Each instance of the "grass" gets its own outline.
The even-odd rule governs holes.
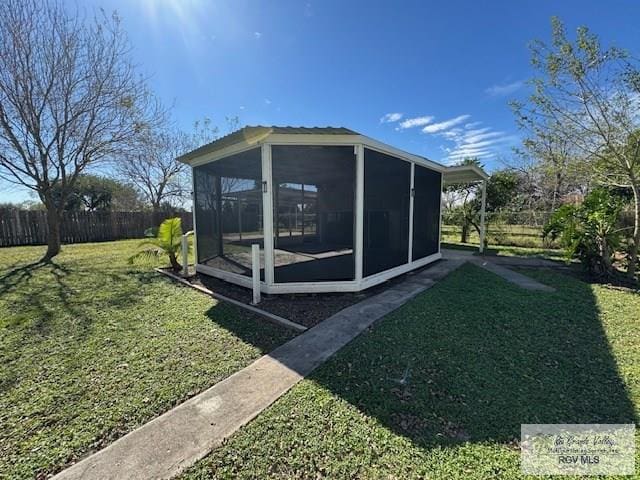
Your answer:
[[[637,327],[640,294],[588,284],[561,274],[543,270],[523,272],[558,289],[552,293],[529,292],[483,270],[467,264],[364,333],[216,450],[183,475],[182,479],[227,478],[521,478],[518,445],[521,423],[637,423],[640,400],[640,331]]]
[[[519,247],[506,245],[489,244],[489,246],[484,250],[483,255],[505,256],[511,256],[534,257],[559,261],[565,261],[564,251],[560,249]],[[442,242],[442,248],[453,249],[457,249],[471,251],[478,254],[478,244],[454,242]]]
[[[543,241],[542,234],[542,228],[533,226],[493,223],[487,223],[487,239],[489,244],[493,244],[516,247],[548,249],[550,247],[557,247],[557,245],[548,245]],[[442,225],[442,241],[455,243],[460,241],[461,235],[461,227],[456,225]],[[472,243],[479,244],[479,238],[475,229],[471,227],[468,240]]]
[[[187,288],[176,285],[152,271],[151,265],[128,265],[126,259],[135,252],[139,240],[65,246],[61,255],[51,264],[33,264],[45,251],[40,247],[20,247],[0,249],[0,428],[0,478],[43,478],[84,455],[98,449],[245,366],[264,353],[291,337],[290,333]]]

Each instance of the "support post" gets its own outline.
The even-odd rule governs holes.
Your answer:
[[[356,159],[356,186],[354,206],[355,206],[355,225],[354,234],[355,278],[356,282],[361,282],[363,277],[364,223],[364,144],[359,144],[354,146],[354,151]]]
[[[261,300],[260,283],[260,248],[259,244],[252,244],[252,278],[253,300],[252,304],[256,305],[259,304]]]
[[[407,263],[411,263],[413,260],[413,240],[414,220],[415,186],[415,164],[411,162],[410,175],[409,202],[409,223],[408,246],[408,256]]]
[[[271,146],[268,144],[262,144],[262,153],[263,209],[264,248],[265,282],[267,286],[273,285],[274,281],[274,213],[272,191],[274,195],[277,195],[277,189],[274,190],[272,178],[271,161]]]
[[[483,253],[485,243],[486,229],[485,220],[486,198],[486,180],[483,180],[481,184],[481,200],[480,223],[480,238],[479,253]]]
[[[242,224],[241,205],[241,201],[239,195],[238,198],[237,202],[238,214],[238,223],[239,237],[239,241],[242,242]]]
[[[181,246],[182,268],[182,275],[186,278],[188,275],[188,253],[189,249],[188,238],[190,235],[194,235],[194,231],[189,231],[182,235],[181,240]]]

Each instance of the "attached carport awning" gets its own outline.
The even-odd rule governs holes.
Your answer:
[[[467,184],[476,183],[480,183],[481,206],[480,215],[480,237],[479,252],[482,253],[484,249],[486,230],[485,222],[486,198],[486,181],[489,176],[478,166],[472,164],[447,167],[443,174],[443,186]]]
[[[488,176],[482,169],[475,165],[463,165],[459,166],[455,166],[447,167],[444,172],[443,181],[445,186],[461,184],[476,183],[486,180]]]

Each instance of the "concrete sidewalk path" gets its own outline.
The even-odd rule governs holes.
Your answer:
[[[548,292],[555,292],[554,288],[543,284],[527,276],[514,271],[504,266],[504,264],[515,266],[522,266],[546,268],[557,268],[557,263],[541,259],[531,259],[516,257],[476,256],[473,252],[453,249],[443,249],[443,258],[451,260],[463,260],[485,269],[522,288],[529,290]]]
[[[470,260],[473,264],[477,265],[487,270],[524,289],[545,292],[555,292],[554,288],[539,282],[525,275],[523,275],[515,271],[482,258],[477,258]]]
[[[466,261],[483,268],[526,290],[536,290],[542,292],[555,292],[555,288],[549,286],[539,282],[530,277],[521,274],[497,263],[503,263],[501,260],[508,257],[481,256],[475,255],[471,251],[451,249],[442,249],[443,258],[450,260]],[[504,263],[510,265],[519,266],[540,267],[544,268],[556,266],[553,262],[541,259],[537,259],[533,262],[527,261],[535,259],[519,258],[517,259],[524,262],[516,263]],[[513,262],[513,260],[510,256],[507,260]]]
[[[406,276],[405,280],[394,285],[383,292],[341,311],[259,359],[247,367],[116,441],[104,449],[86,458],[55,476],[58,480],[85,479],[156,479],[173,477],[186,469],[222,443],[228,437],[255,417],[303,378],[379,319],[401,306],[464,263],[465,259],[451,259],[441,261],[418,273]]]

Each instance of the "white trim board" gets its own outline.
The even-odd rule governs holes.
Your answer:
[[[261,292],[269,294],[310,293],[355,292],[364,290],[403,274],[430,264],[442,258],[442,254],[439,252],[429,256],[364,278],[360,281],[309,282],[282,283],[269,285],[261,281]],[[196,271],[248,288],[252,287],[251,278],[228,272],[205,265],[197,264]]]

